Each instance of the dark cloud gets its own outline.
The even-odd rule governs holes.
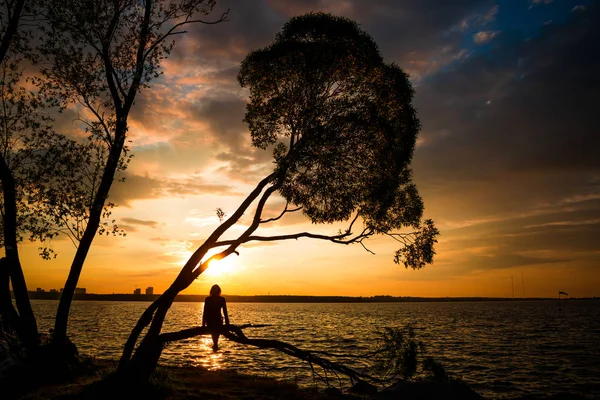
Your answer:
[[[310,12],[324,11],[354,19],[375,39],[387,60],[398,63],[416,76],[438,68],[455,58],[459,52],[464,29],[470,26],[482,27],[495,19],[498,9],[493,0],[458,0],[450,2],[441,2],[437,0],[407,0],[400,2],[393,0],[383,0],[371,1],[355,0],[340,2],[293,0],[288,1],[272,0],[245,1],[241,0],[220,1],[212,16],[217,16],[226,9],[231,9],[226,23],[211,26],[199,25],[190,28],[190,35],[179,41],[171,57],[176,63],[205,65],[213,75],[215,70],[223,74],[232,73],[250,51],[269,45],[285,23],[290,17]]]
[[[370,2],[356,0],[351,2],[352,10],[348,16],[360,22],[366,31],[370,33],[379,45],[385,57],[411,72],[419,75],[440,67],[453,58],[460,49],[463,31],[471,25],[482,26],[493,19],[493,10],[497,10],[493,1],[481,0],[460,0],[449,2],[433,0],[411,0],[400,3],[393,0],[381,0]]]
[[[226,98],[220,98],[203,100],[199,103],[189,105],[188,112],[191,117],[208,123],[216,140],[236,152],[244,150],[249,146],[249,137],[247,124],[243,121],[245,113],[245,100],[238,98],[228,97]]]
[[[278,31],[287,18],[275,10],[264,0],[251,1],[237,0],[226,0],[218,2],[213,14],[206,19],[216,18],[229,8],[229,14],[226,22],[215,25],[198,25],[190,27],[190,34],[175,47],[173,54],[174,60],[200,62],[214,68],[221,69],[230,68],[232,64],[238,64],[251,49],[267,45],[274,37],[274,33]]]
[[[538,39],[515,43],[506,42],[488,54],[467,60],[451,70],[430,78],[417,88],[416,102],[423,125],[422,146],[416,151],[415,164],[418,180],[435,190],[448,193],[459,188],[467,190],[460,194],[472,200],[498,205],[504,200],[509,204],[506,208],[516,210],[519,204],[533,206],[542,202],[598,190],[600,171],[600,142],[596,112],[600,99],[600,51],[600,19],[597,8],[575,15],[566,25],[547,28]],[[487,185],[485,191],[481,190],[482,185]]]

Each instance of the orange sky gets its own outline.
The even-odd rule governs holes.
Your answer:
[[[553,35],[563,38],[554,42],[542,25],[550,9],[542,5],[516,10],[495,1],[468,1],[451,9],[441,8],[435,18],[418,1],[386,2],[367,8],[357,1],[268,1],[250,5],[242,1],[220,2],[219,8],[231,8],[230,21],[218,26],[198,26],[178,42],[172,57],[164,63],[164,77],[140,94],[130,120],[133,157],[125,183],[116,183],[110,198],[120,205],[113,214],[127,233],[126,238],[98,237],[92,247],[78,285],[94,293],[131,293],[137,287],[153,286],[159,294],[170,284],[189,254],[219,223],[214,210],[220,206],[229,215],[271,167],[270,154],[252,148],[243,118],[246,95],[235,80],[239,64],[249,51],[269,44],[287,18],[303,11],[333,11],[357,20],[380,46],[384,57],[409,71],[416,90],[416,104],[423,127],[413,163],[415,179],[425,203],[425,218],[433,218],[441,232],[434,264],[416,272],[393,263],[394,241],[378,238],[367,244],[377,255],[371,255],[360,247],[307,240],[245,246],[240,253],[210,267],[185,293],[208,293],[209,286],[219,282],[225,294],[295,294],[299,295],[496,296],[531,296],[554,297],[560,289],[576,297],[600,296],[600,175],[597,124],[592,121],[593,90],[577,81],[597,71],[598,59],[578,58],[578,49],[587,36],[570,5],[556,11]],[[59,258],[46,262],[37,257],[37,245],[24,241],[21,252],[29,290],[62,288],[75,249],[68,239],[53,242]],[[338,226],[315,226],[294,215],[267,229],[268,233],[305,231],[335,233]],[[537,27],[535,32],[523,31],[521,37],[502,35],[520,28],[506,25],[518,11]],[[75,110],[67,110],[57,123],[65,131],[74,131]],[[551,77],[559,74],[574,81],[564,86]],[[268,211],[275,216],[283,204],[275,199]],[[589,99],[572,105],[566,98]],[[561,56],[569,49],[571,58]]]

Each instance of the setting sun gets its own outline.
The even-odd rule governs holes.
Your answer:
[[[210,261],[209,265],[206,271],[204,271],[203,275],[214,277],[219,277],[226,276],[234,272],[235,268],[234,267],[235,260],[232,256],[219,260],[214,260]]]

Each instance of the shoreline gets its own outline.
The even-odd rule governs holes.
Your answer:
[[[159,364],[151,380],[149,385],[133,389],[116,385],[111,376],[117,365],[117,360],[88,358],[84,363],[81,374],[73,379],[60,383],[46,383],[33,388],[15,398],[21,400],[72,400],[81,399],[92,400],[109,398],[118,399],[142,398],[146,400],[187,400],[203,398],[214,399],[275,400],[312,400],[343,399],[350,400],[379,399],[384,400],[400,398],[405,400],[430,398],[437,399],[485,400],[464,383],[459,381],[436,382],[430,381],[417,381],[398,384],[395,389],[381,390],[377,393],[363,394],[355,393],[347,386],[343,391],[334,386],[328,387],[323,383],[310,387],[300,386],[292,380],[284,380],[279,378],[227,369],[210,371],[202,367],[178,366]]]
[[[325,400],[327,396],[316,391],[299,387],[292,382],[288,382],[269,377],[264,377],[241,373],[233,370],[210,371],[201,367],[176,366],[159,364],[149,386],[140,388],[133,393],[124,388],[114,387],[109,379],[116,368],[117,360],[99,359],[91,358],[83,373],[75,378],[62,383],[43,384],[17,397],[20,400],[104,399],[108,391],[113,391],[110,396],[115,399],[126,398],[142,398],[148,400],[178,400],[198,398],[227,399],[243,398],[250,400],[300,399]]]
[[[589,400],[593,398],[569,393],[555,393],[540,397],[527,395],[515,398],[495,397],[486,399],[462,381],[453,379],[442,382],[423,380],[401,382],[388,389],[369,394],[355,394],[346,388],[343,392],[334,387],[327,388],[321,382],[318,387],[310,388],[300,386],[292,380],[282,380],[278,378],[226,369],[211,371],[202,367],[159,365],[149,385],[134,389],[117,386],[111,378],[117,364],[116,360],[90,358],[84,372],[73,379],[60,383],[47,383],[36,386],[14,398],[18,400],[95,400],[110,398],[114,399],[177,400],[189,400],[203,398],[214,399],[275,400],[324,400],[329,399],[362,400],[394,400],[398,399],[409,400],[491,400],[495,399],[518,400]]]
[[[571,297],[567,298],[510,298],[488,297],[415,297],[405,296],[401,297],[389,296],[372,296],[368,297],[352,296],[313,296],[291,295],[255,295],[251,296],[231,295],[226,295],[227,303],[297,303],[301,304],[312,303],[422,303],[441,302],[445,303],[454,302],[506,302],[539,301],[582,301],[586,300],[599,301],[600,297],[582,298]],[[117,301],[150,302],[155,300],[161,295],[157,294],[150,295],[140,294],[110,294],[76,293],[72,299],[86,301]],[[33,300],[60,300],[60,292],[43,292],[29,291],[29,297]],[[176,297],[175,302],[204,302],[206,295],[180,295]]]

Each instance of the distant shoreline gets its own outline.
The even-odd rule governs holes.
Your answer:
[[[493,301],[522,301],[559,300],[555,298],[509,298],[487,297],[420,297],[398,296],[372,296],[368,297],[338,296],[311,296],[289,295],[256,295],[252,296],[226,295],[227,301],[231,303],[345,303],[394,303],[417,302],[470,302]],[[161,295],[129,294],[80,294],[74,294],[74,300],[101,301],[141,301],[150,302],[155,300]],[[29,292],[29,298],[39,300],[60,300],[60,292]],[[175,302],[203,302],[207,295],[177,295]],[[574,300],[600,300],[597,296],[590,298],[561,298],[561,301]]]

